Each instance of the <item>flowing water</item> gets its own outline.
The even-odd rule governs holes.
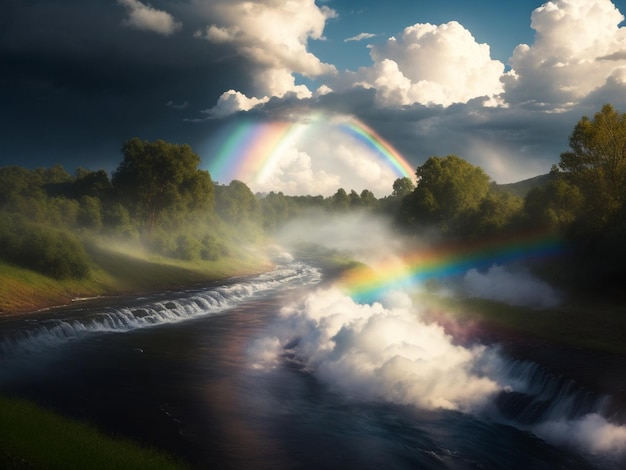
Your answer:
[[[358,305],[323,287],[322,274],[316,267],[292,261],[267,274],[181,292],[168,292],[148,297],[88,301],[36,315],[6,318],[0,322],[0,393],[26,397],[64,414],[84,420],[113,435],[124,436],[175,454],[196,468],[313,469],[319,468],[516,469],[622,469],[626,429],[607,415],[607,398],[582,390],[571,380],[552,376],[538,364],[508,359],[490,348],[477,347],[471,350],[455,345],[435,328],[403,316],[406,309]],[[316,314],[315,301],[336,296],[323,307],[337,314],[323,318]],[[368,372],[366,365],[381,354],[384,361]],[[342,320],[343,310],[352,310],[359,319]],[[396,342],[382,347],[386,330]],[[391,320],[403,331],[391,329]],[[328,351],[328,339],[336,347]],[[365,317],[368,323],[355,327]]]

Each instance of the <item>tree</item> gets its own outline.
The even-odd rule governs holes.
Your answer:
[[[350,199],[344,188],[339,188],[335,194],[331,196],[330,203],[332,209],[339,211],[344,211],[348,210],[350,203]]]
[[[133,215],[139,219],[148,232],[164,222],[166,213],[177,220],[198,210],[211,210],[213,206],[213,185],[208,172],[197,169],[201,159],[192,150],[190,146],[172,144],[159,140],[153,142],[141,141],[137,137],[124,142],[122,150],[125,157],[113,174],[112,185],[124,204],[128,205]]]
[[[372,192],[368,189],[364,189],[360,195],[360,201],[362,206],[368,209],[375,209],[379,207],[378,201]]]
[[[102,215],[102,206],[100,200],[96,197],[85,195],[79,199],[79,208],[77,216],[77,220],[80,226],[96,230],[100,230],[103,224]]]
[[[348,196],[349,201],[349,205],[352,209],[357,208],[361,206],[361,200],[359,195],[353,188]]]
[[[412,193],[415,188],[415,186],[410,178],[406,177],[402,177],[404,178],[399,178],[394,181],[393,186],[393,191],[391,196],[397,198],[401,199],[407,196]]]
[[[477,208],[473,210],[465,212],[460,223],[460,228],[465,237],[470,238],[477,238],[492,237],[496,235],[500,235],[519,227],[523,212],[523,208],[524,200],[520,197],[505,191],[496,189],[495,185],[480,202]]]
[[[221,185],[216,187],[217,211],[221,218],[226,221],[235,224],[250,220],[257,220],[260,216],[260,206],[256,197],[245,183],[238,180],[234,180],[227,186]]]
[[[597,231],[612,223],[624,204],[626,197],[626,114],[619,114],[611,105],[605,104],[592,120],[585,116],[577,123],[569,140],[569,150],[561,154],[559,165],[563,176],[579,190],[584,200],[577,222],[580,229],[584,231]]]
[[[105,201],[109,196],[111,194],[112,188],[111,182],[105,170],[91,171],[80,168],[76,169],[76,178],[73,185],[73,196],[77,199],[83,196],[89,196],[99,198],[101,202]]]
[[[453,155],[444,158],[438,157],[431,157],[422,165],[417,168],[416,174],[418,183],[415,189],[411,194],[404,198],[401,209],[401,219],[410,225],[423,225],[434,226],[444,234],[449,234],[453,233],[458,223],[469,211],[476,210],[490,189],[490,179],[483,169]]]
[[[578,187],[563,178],[554,177],[549,184],[535,188],[529,191],[524,201],[524,212],[530,225],[539,226],[544,226],[561,229],[565,229],[570,226],[575,222],[577,215],[581,210],[583,203],[583,198]]]

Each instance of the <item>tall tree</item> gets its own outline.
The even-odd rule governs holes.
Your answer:
[[[246,221],[257,220],[260,216],[260,206],[258,200],[246,184],[238,180],[233,180],[227,185],[220,185],[216,187],[217,193],[217,211],[221,218],[228,222],[237,224]]]
[[[582,211],[577,220],[583,230],[596,230],[606,226],[614,220],[615,215],[619,213],[626,199],[626,114],[619,114],[611,105],[607,104],[590,120],[586,115],[577,123],[569,140],[569,150],[561,154],[559,167],[568,181],[578,188],[585,202],[581,207]]]
[[[417,168],[416,174],[418,183],[416,189],[408,196],[404,198],[401,209],[401,217],[411,225],[428,225],[436,227],[444,234],[449,234],[453,232],[461,218],[466,216],[469,211],[476,210],[489,191],[490,187],[490,179],[483,169],[468,162],[454,155],[449,155],[445,157],[431,157],[422,165]]]
[[[401,199],[411,194],[415,187],[411,179],[407,177],[402,177],[404,178],[399,178],[394,181],[392,188],[393,188],[392,197],[399,198]]]
[[[350,203],[350,199],[344,188],[339,188],[335,194],[330,198],[330,204],[332,209],[340,211],[345,211],[349,209]]]
[[[177,219],[194,211],[212,209],[214,204],[213,185],[208,172],[198,169],[200,158],[188,145],[177,145],[158,140],[154,142],[142,141],[137,138],[133,138],[124,143],[122,149],[124,158],[113,174],[112,184],[124,203],[128,205],[134,215],[142,221],[145,228],[150,231],[163,222],[163,216],[167,213]]]

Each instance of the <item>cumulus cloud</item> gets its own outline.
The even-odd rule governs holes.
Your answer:
[[[438,104],[446,106],[455,103],[464,103],[474,98],[483,96],[492,97],[498,95],[502,90],[500,79],[504,71],[504,64],[491,58],[488,44],[479,44],[467,29],[457,22],[453,21],[443,25],[418,24],[405,28],[398,37],[391,37],[382,44],[371,46],[370,55],[374,63],[369,67],[363,67],[356,73],[349,73],[342,80],[352,85],[375,89],[380,103],[387,106],[400,106],[418,103],[423,104]]]
[[[258,105],[269,101],[269,97],[266,96],[262,98],[249,97],[238,91],[232,89],[223,93],[218,99],[217,103],[214,107],[201,111],[211,118],[221,118],[235,113],[241,111],[247,111]]]
[[[377,36],[376,34],[363,32],[354,36],[344,39],[344,42],[361,41],[365,39],[369,39]]]
[[[139,30],[150,31],[166,36],[170,35],[181,29],[182,23],[175,20],[172,15],[164,11],[156,9],[137,0],[118,0],[118,4],[123,6],[127,9],[128,17],[123,20],[123,24],[128,27],[134,28]]]
[[[255,99],[261,102],[268,97],[282,97],[289,93],[293,93],[299,98],[306,98],[313,95],[305,85],[295,85],[294,72],[311,78],[336,72],[335,66],[324,63],[307,49],[308,39],[322,40],[326,20],[337,15],[334,11],[326,6],[317,6],[313,0],[306,0],[290,2],[278,2],[270,0],[255,2],[229,0],[214,2],[210,7],[217,21],[203,29],[196,31],[195,36],[216,43],[225,43],[231,45],[255,66],[253,77],[254,93],[257,98],[250,98],[238,100],[249,105]],[[228,108],[217,103],[224,110]]]
[[[311,156],[304,152],[292,147],[284,152],[271,174],[261,180],[257,180],[249,185],[254,191],[265,192],[273,191],[291,195],[304,194],[315,195],[319,194],[328,195],[335,191],[341,184],[341,180],[338,174],[321,169],[314,168]]]
[[[626,29],[618,26],[624,17],[610,0],[553,0],[532,11],[531,26],[536,32],[533,45],[521,44],[516,47],[510,60],[511,71],[504,77],[506,102],[512,104],[529,104],[540,109],[556,110],[579,103],[586,95],[609,84],[615,85],[617,77],[622,77],[626,61]],[[626,90],[620,82],[622,93]]]

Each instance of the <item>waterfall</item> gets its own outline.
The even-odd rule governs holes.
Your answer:
[[[25,321],[17,328],[2,332],[0,338],[0,360],[18,356],[38,353],[48,348],[72,341],[81,340],[92,335],[113,332],[124,332],[158,325],[174,323],[213,314],[222,313],[249,299],[274,289],[316,283],[321,280],[321,274],[318,269],[299,262],[293,262],[266,273],[262,274],[238,283],[216,287],[192,293],[178,292],[179,297],[166,300],[154,301],[135,307],[108,307],[73,315],[69,318],[54,318]]]
[[[607,408],[608,398],[585,389],[578,385],[574,380],[554,375],[539,364],[529,361],[512,360],[505,362],[507,369],[505,373],[506,380],[510,385],[496,397],[495,404],[502,415],[507,419],[523,425],[534,425],[544,422],[559,420],[575,420],[592,413],[603,414]]]

